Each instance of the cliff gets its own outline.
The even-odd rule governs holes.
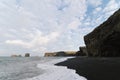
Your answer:
[[[76,56],[87,56],[88,54],[87,50],[85,46],[81,47],[79,47],[79,50],[76,54]]]
[[[56,56],[56,53],[48,52],[46,53],[45,53],[44,57],[51,57]]]
[[[85,36],[84,35],[84,39],[88,53],[89,56],[113,56],[111,57],[116,56],[120,56],[120,8],[119,10],[115,12],[112,16],[109,17],[106,21],[96,28],[90,33]]]
[[[49,52],[45,53],[45,55],[43,56],[48,57],[60,56],[64,56],[62,57],[67,56],[75,56],[76,55],[76,51],[60,51],[58,52]]]

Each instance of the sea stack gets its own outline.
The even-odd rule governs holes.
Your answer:
[[[26,53],[25,56],[26,57],[30,57],[30,53]]]
[[[120,9],[117,11],[116,11],[113,15],[109,17],[106,21],[96,28],[90,33],[85,36],[84,35],[84,39],[86,46],[88,54],[88,56],[104,56],[109,57],[107,56],[111,57],[115,56],[114,57],[118,56],[116,57],[120,56]]]

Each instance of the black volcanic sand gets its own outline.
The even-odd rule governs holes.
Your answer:
[[[77,57],[75,58],[69,59],[63,62],[61,62],[57,64],[54,65],[62,66],[66,66],[71,69],[75,69],[78,74],[85,77],[86,78],[88,79],[86,80],[120,80],[120,57],[114,58],[116,57],[112,58],[102,58],[86,57]]]

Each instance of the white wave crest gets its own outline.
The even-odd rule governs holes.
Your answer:
[[[23,80],[87,80],[87,79],[83,77],[78,75],[77,73],[76,75],[76,71],[71,69],[66,68],[68,67],[62,66],[55,66],[54,64],[58,63],[59,62],[67,60],[69,58],[63,58],[59,59],[54,59],[51,61],[50,61],[43,63],[37,65],[37,67],[42,69],[46,71],[46,72],[36,77],[25,79]]]

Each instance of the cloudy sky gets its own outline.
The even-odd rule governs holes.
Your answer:
[[[12,54],[20,54],[25,55],[23,54],[27,52],[31,53],[31,55],[35,56],[37,55],[42,56],[44,52],[57,51],[61,51],[66,50],[64,51],[73,50],[78,50],[80,46],[84,46],[83,36],[87,34],[104,21],[112,14],[117,10],[120,8],[120,1],[118,0],[0,0],[0,56],[8,56]]]

